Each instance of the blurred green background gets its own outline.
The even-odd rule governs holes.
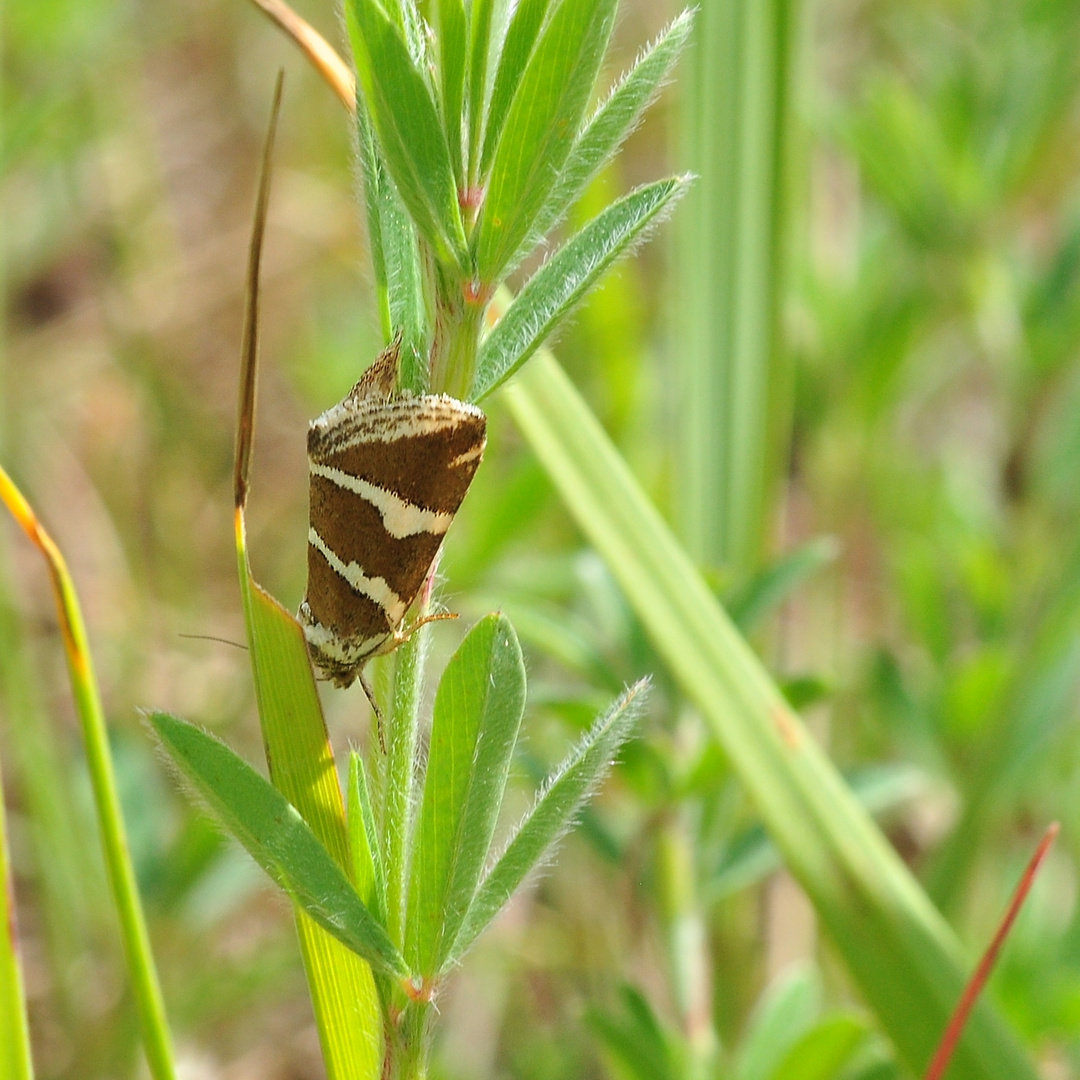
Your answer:
[[[750,132],[724,143],[724,59],[739,0],[704,0],[695,54],[581,209],[674,169],[700,172],[699,190],[635,259],[622,265],[555,343],[558,355],[812,725],[977,957],[1045,823],[1059,818],[1064,831],[1011,940],[991,991],[1051,1078],[1080,1075],[1080,912],[1077,905],[1080,649],[1080,7],[1070,0],[769,0],[783,34],[761,84],[780,88],[771,121],[757,130],[745,94],[732,105]],[[7,0],[3,7],[1,455],[66,553],[82,595],[113,733],[131,837],[185,1077],[293,1080],[323,1075],[288,907],[240,852],[191,810],[154,756],[138,707],[165,707],[224,735],[253,762],[261,757],[247,657],[225,642],[243,640],[231,529],[231,461],[244,269],[259,147],[275,70],[288,70],[264,270],[263,366],[249,537],[256,575],[291,608],[302,594],[306,527],[305,422],[342,396],[377,350],[347,116],[281,34],[242,0]],[[719,1075],[751,1080],[784,1074],[784,1055],[816,1040],[835,1051],[816,1076],[903,1077],[761,833],[720,752],[675,692],[604,565],[584,545],[495,397],[487,459],[447,544],[444,600],[467,621],[496,606],[508,611],[526,646],[531,703],[512,819],[538,779],[613,692],[647,671],[658,677],[649,716],[603,795],[551,869],[476,948],[441,1005],[438,1077],[687,1077],[719,1047]],[[0,740],[37,1067],[41,1078],[137,1076],[137,1042],[47,581],[37,554],[7,525],[0,529]],[[767,267],[759,393],[696,396],[691,353],[719,370],[726,344],[707,324],[727,303],[740,319],[739,286],[708,267],[730,251],[710,151],[738,166],[756,134],[774,141],[772,219],[756,261],[731,260],[730,274]],[[713,466],[708,443],[742,424],[760,509],[744,540],[720,541],[708,501],[728,465]],[[609,72],[612,79],[678,9],[655,0],[624,0]],[[356,689],[324,694],[336,746],[365,738],[368,707]],[[338,43],[331,0],[304,0],[296,9]],[[730,69],[751,86],[762,56],[749,48]],[[461,631],[444,625],[434,632],[439,663]]]

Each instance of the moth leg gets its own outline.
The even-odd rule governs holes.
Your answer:
[[[387,753],[382,712],[376,700],[373,690],[362,672],[357,677],[371,707],[376,721],[376,730],[381,752],[385,757]]]

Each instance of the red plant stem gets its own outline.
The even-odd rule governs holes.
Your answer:
[[[1006,914],[964,991],[946,1029],[932,1061],[924,1076],[924,1080],[942,1080],[976,1001],[988,979],[1002,947],[1031,888],[1042,863],[1059,831],[1059,824],[1055,821],[1047,828],[1016,889]]]

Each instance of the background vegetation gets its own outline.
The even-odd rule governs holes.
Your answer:
[[[767,660],[975,956],[1046,820],[1061,819],[1063,835],[1008,948],[992,994],[1050,1077],[1080,1074],[1080,914],[1077,907],[1077,689],[1080,684],[1080,11],[1065,0],[824,0],[776,6],[772,53],[732,13],[739,4],[705,1],[697,53],[591,198],[689,166],[703,174],[698,193],[655,243],[619,269],[556,343],[559,357]],[[196,719],[259,759],[248,658],[228,645],[181,635],[244,638],[231,539],[232,435],[243,275],[256,165],[274,70],[289,70],[265,266],[264,369],[248,541],[258,577],[290,605],[303,590],[306,478],[301,436],[306,420],[340,397],[378,348],[356,201],[349,127],[331,95],[269,24],[238,0],[143,5],[105,0],[17,0],[4,6],[2,455],[65,550],[84,603],[113,734],[131,836],[183,1068],[193,1077],[317,1078],[321,1068],[288,909],[245,857],[188,808],[156,760],[135,709],[152,704]],[[487,460],[454,530],[443,565],[448,603],[469,621],[495,606],[508,611],[524,643],[532,693],[513,815],[568,742],[623,685],[649,671],[658,677],[649,715],[603,796],[551,870],[475,949],[443,1002],[438,1076],[544,1078],[678,1076],[719,1042],[727,1076],[770,1077],[799,1038],[846,1049],[828,1075],[903,1076],[773,853],[722,754],[678,695],[605,566],[581,538],[495,395]],[[46,579],[34,554],[6,527],[0,534],[0,738],[36,1059],[42,1077],[133,1076],[137,1045]],[[711,543],[731,501],[703,506],[700,485],[739,474],[739,449],[770,466],[747,482],[744,533]],[[616,32],[612,77],[677,10],[663,3],[626,0]],[[367,707],[356,689],[324,697],[337,746],[365,738]],[[755,336],[722,310],[756,260],[768,287]],[[742,208],[757,179],[772,177],[758,235],[708,216],[710,200]],[[695,362],[742,356],[768,380],[709,386]],[[693,96],[738,83],[730,109],[750,118],[724,149],[722,117]],[[296,8],[338,41],[331,5],[309,0]],[[715,181],[709,154],[747,162],[748,175]],[[435,648],[448,656],[458,630],[436,627]],[[714,296],[690,290],[730,275]]]

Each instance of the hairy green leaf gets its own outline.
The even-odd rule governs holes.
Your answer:
[[[417,227],[443,262],[463,268],[468,260],[456,186],[447,140],[426,77],[414,64],[406,44],[398,30],[375,0],[350,0],[346,5],[346,16],[359,79],[378,136],[380,149],[401,197]]]
[[[687,179],[671,178],[635,190],[607,208],[570,240],[534,274],[482,344],[471,400],[479,401],[506,380],[531,356],[562,317],[578,303],[616,258],[627,252],[644,237],[646,231],[687,187]]]
[[[500,857],[479,887],[453,944],[446,952],[443,970],[455,964],[507,902],[528,874],[549,856],[553,847],[570,827],[607,772],[621,745],[625,741],[638,714],[649,681],[643,680],[630,687],[595,723],[543,786],[532,808],[517,829]]]
[[[480,280],[489,283],[498,279],[532,227],[576,139],[609,38],[616,8],[616,0],[562,0],[546,25],[518,85],[493,156],[487,191],[476,229],[476,265]]]
[[[464,0],[436,0],[436,37],[438,48],[438,67],[441,90],[441,109],[456,185],[460,189],[465,186],[463,166],[462,121],[464,110],[467,50],[467,27]]]
[[[474,626],[447,666],[436,694],[425,785],[412,871],[407,928],[408,955],[422,976],[436,975],[474,895],[489,852],[525,704],[525,671],[517,638],[506,616],[490,615]]]
[[[526,239],[526,244],[541,240],[559,221],[582,193],[589,182],[618,149],[637,125],[642,115],[655,98],[686,44],[693,25],[694,11],[687,10],[677,17],[658,37],[619,82],[586,125],[560,172],[556,184]]]
[[[354,886],[358,895],[379,922],[385,924],[385,879],[379,843],[378,831],[373,812],[362,755],[354,751],[350,754],[348,789],[348,822],[350,861]]]
[[[550,0],[521,0],[513,15],[500,56],[487,114],[484,133],[484,148],[480,164],[481,175],[486,174],[505,121],[506,115],[532,52],[544,18],[550,5]]]
[[[223,825],[239,840],[255,860],[314,921],[374,966],[389,975],[401,978],[409,974],[403,959],[345,877],[343,871],[290,802],[282,794],[222,742],[194,726],[165,713],[155,712],[149,718],[174,763]]]

